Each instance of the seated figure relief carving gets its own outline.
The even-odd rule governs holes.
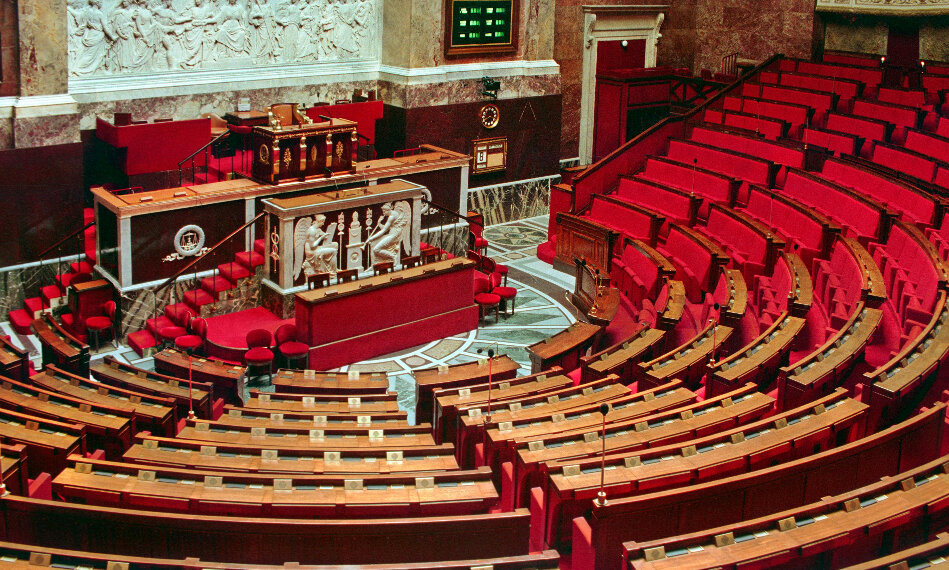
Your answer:
[[[378,58],[378,0],[68,0],[67,10],[68,26],[69,74],[75,77],[204,69],[226,69],[287,63],[304,63]]]

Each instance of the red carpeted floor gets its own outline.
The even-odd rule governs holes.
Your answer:
[[[246,337],[247,333],[254,329],[264,329],[273,333],[282,324],[296,322],[293,318],[284,320],[279,318],[268,310],[262,307],[251,309],[214,317],[208,318],[208,351],[210,356],[230,361],[241,361],[243,353],[247,350]]]

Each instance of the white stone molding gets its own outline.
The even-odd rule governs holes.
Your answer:
[[[583,6],[584,20],[584,45],[582,71],[582,87],[579,144],[580,159],[583,164],[589,164],[592,159],[593,130],[594,126],[595,80],[597,45],[598,41],[645,40],[645,67],[652,67],[656,66],[657,42],[661,36],[659,30],[664,20],[664,12],[669,5],[603,5],[601,6]]]
[[[893,16],[932,16],[949,14],[949,1],[941,0],[817,0],[815,9],[819,12],[831,12],[853,14],[871,14]]]

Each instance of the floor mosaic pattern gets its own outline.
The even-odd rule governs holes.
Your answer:
[[[567,298],[567,291],[573,289],[573,277],[558,271],[537,259],[535,252],[538,244],[547,240],[547,215],[487,227],[483,232],[490,244],[488,253],[498,262],[510,266],[508,284],[518,289],[514,314],[494,322],[494,315],[489,315],[481,327],[466,334],[450,337],[409,349],[345,367],[340,370],[381,371],[389,374],[391,390],[397,391],[400,408],[407,410],[410,421],[414,422],[415,406],[415,386],[411,370],[435,367],[441,364],[457,364],[485,358],[488,348],[494,348],[498,353],[508,355],[522,366],[520,374],[528,374],[530,365],[525,347],[559,332],[576,320],[575,311]],[[143,368],[152,368],[152,359],[140,357],[126,345],[115,349],[109,344],[93,354],[93,361],[108,355]],[[35,367],[40,368],[40,346],[36,337],[17,335],[6,322],[0,324],[0,332],[11,336],[14,343],[29,350]],[[273,391],[266,376],[249,382],[250,388]]]

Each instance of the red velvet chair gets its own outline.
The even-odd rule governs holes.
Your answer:
[[[307,344],[298,341],[298,329],[294,324],[288,323],[279,327],[275,332],[275,342],[278,351],[286,361],[289,368],[293,368],[292,362],[296,360],[307,359],[309,348]]]
[[[479,308],[479,321],[485,317],[488,311],[493,309],[495,313],[495,322],[499,321],[499,307],[501,300],[500,296],[491,292],[491,284],[490,279],[475,279],[474,284],[474,300]]]
[[[507,287],[507,278],[509,271],[508,265],[498,264],[493,258],[486,256],[483,259],[483,269],[480,269],[485,273],[490,274],[496,272],[500,274],[503,278],[503,285]]]
[[[163,347],[169,344],[174,345],[176,339],[181,336],[187,335],[188,332],[185,326],[179,325],[164,326],[158,330],[159,341]],[[179,322],[185,325],[189,325],[194,316],[193,312],[189,310],[179,314]]]
[[[491,293],[500,297],[502,304],[503,304],[506,316],[507,316],[507,309],[508,301],[510,304],[510,314],[513,314],[514,310],[514,305],[517,292],[516,288],[504,286],[501,285],[502,281],[501,273],[495,272],[490,275]]]
[[[488,243],[487,239],[483,237],[482,233],[484,228],[484,218],[480,213],[472,211],[468,211],[467,216],[469,223],[469,248],[485,256],[487,252]]]
[[[257,368],[267,367],[268,375],[268,380],[272,375],[272,366],[274,358],[274,354],[271,349],[273,337],[269,331],[262,329],[255,329],[248,332],[246,340],[249,350],[245,353],[244,357],[246,365],[250,367]]]
[[[85,324],[87,331],[87,336],[95,340],[92,343],[95,348],[99,348],[99,339],[101,333],[108,331],[112,333],[112,341],[115,342],[114,323],[116,305],[114,301],[108,301],[103,306],[105,316],[94,316],[86,319]]]
[[[202,318],[194,318],[190,324],[191,334],[181,335],[174,339],[176,349],[192,354],[202,352],[207,336],[207,321]]]

